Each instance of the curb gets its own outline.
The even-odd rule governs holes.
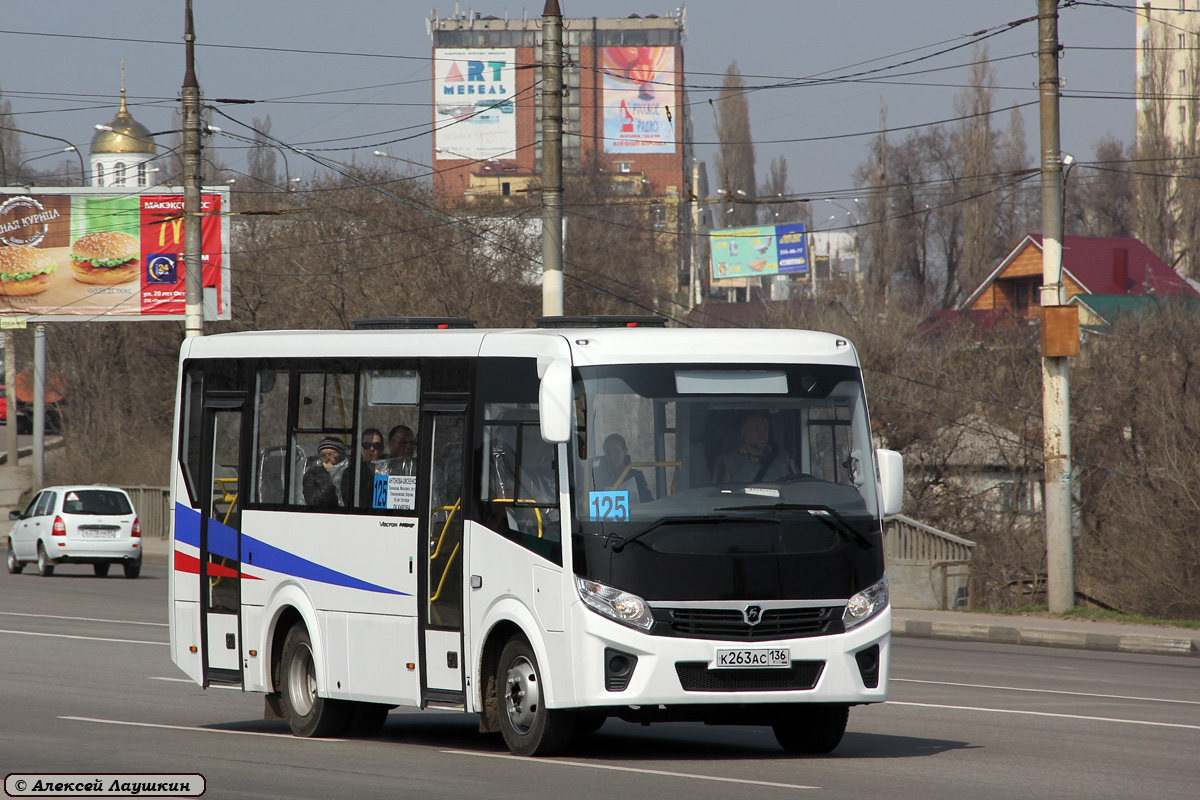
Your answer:
[[[894,618],[892,632],[894,636],[1027,645],[1131,653],[1200,656],[1200,644],[1187,636],[1172,636],[1137,633],[1124,634],[1096,633],[1079,630],[1069,631],[980,623],[945,622],[898,619]]]

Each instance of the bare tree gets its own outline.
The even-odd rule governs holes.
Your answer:
[[[19,180],[18,169],[23,156],[21,142],[16,118],[12,111],[11,102],[3,97],[2,91],[0,91],[0,185],[8,185]]]
[[[721,91],[716,102],[716,127],[720,146],[716,161],[718,182],[734,203],[728,222],[730,227],[754,226],[757,222],[755,152],[751,132],[745,84],[735,61],[727,69]]]
[[[1149,46],[1143,59],[1142,94],[1145,99],[1139,106],[1135,183],[1137,216],[1136,229],[1139,238],[1154,252],[1170,264],[1175,263],[1177,234],[1175,199],[1177,161],[1175,144],[1168,133],[1167,116],[1172,110],[1167,99],[1170,93],[1171,63],[1165,26],[1151,26],[1146,42]]]

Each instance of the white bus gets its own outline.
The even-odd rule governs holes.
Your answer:
[[[267,718],[283,718],[297,736],[371,735],[394,707],[455,709],[479,715],[481,732],[499,732],[516,755],[554,754],[610,717],[639,722],[686,720],[770,726],[788,752],[825,753],[836,747],[846,728],[849,706],[886,700],[891,620],[880,519],[899,510],[904,469],[899,453],[874,449],[857,352],[844,337],[803,331],[669,329],[623,320],[562,318],[535,330],[475,330],[462,321],[374,321],[369,330],[236,333],[189,339],[182,346],[171,478],[170,644],[173,661],[200,686],[227,685],[265,694]],[[387,452],[362,447],[391,440],[407,445]]]

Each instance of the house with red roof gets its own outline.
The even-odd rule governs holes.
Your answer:
[[[1136,238],[1065,236],[1063,242],[1063,280],[1068,303],[1078,295],[1095,296],[1200,298],[1200,292]],[[957,309],[974,315],[1009,316],[1016,320],[1041,320],[1040,289],[1042,282],[1042,238],[1040,234],[1030,234],[1025,237],[967,299]]]

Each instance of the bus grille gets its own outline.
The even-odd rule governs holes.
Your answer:
[[[757,641],[827,635],[845,632],[841,620],[844,607],[833,607],[765,609],[761,621],[755,625],[746,624],[741,609],[681,608],[659,609],[666,612],[669,628],[673,635],[684,637],[734,640]]]
[[[707,662],[676,662],[676,670],[683,690],[696,692],[739,691],[745,692],[810,690],[815,686],[822,673],[825,661],[791,661],[791,668],[755,669],[709,669]]]

